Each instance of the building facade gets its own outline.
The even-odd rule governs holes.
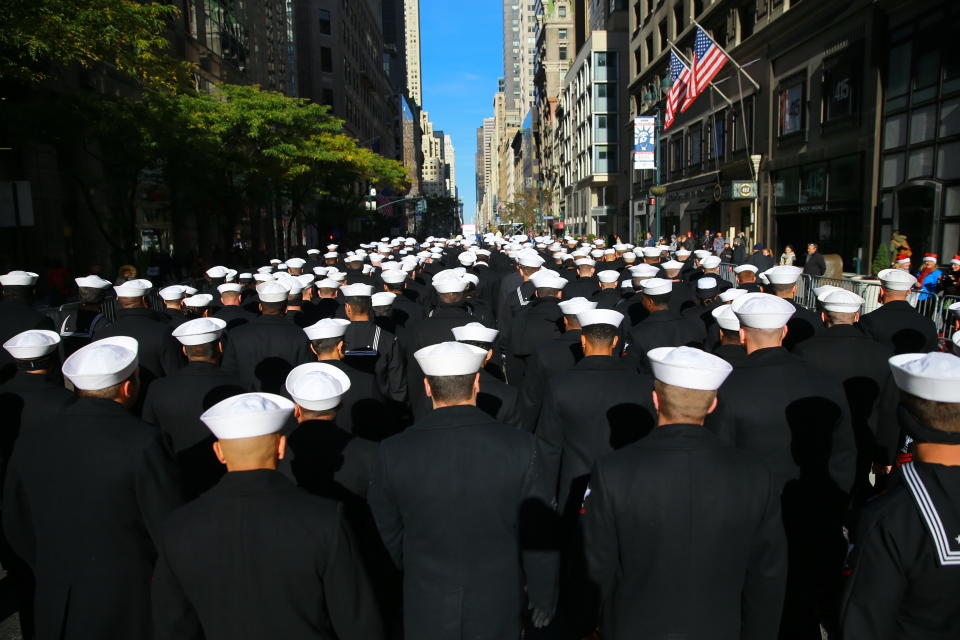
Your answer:
[[[419,108],[423,107],[422,92],[421,63],[420,26],[419,0],[403,0],[404,14],[405,49],[405,62],[407,90],[407,94]]]

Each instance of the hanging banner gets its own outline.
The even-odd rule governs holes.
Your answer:
[[[641,170],[656,169],[656,118],[651,116],[637,116],[634,123],[634,170]]]

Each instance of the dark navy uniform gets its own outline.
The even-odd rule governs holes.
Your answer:
[[[82,637],[111,638],[151,638],[150,596],[151,576],[156,559],[155,540],[159,539],[161,520],[181,502],[174,463],[168,456],[156,429],[138,420],[121,405],[108,399],[78,398],[60,410],[58,419],[21,434],[10,464],[4,494],[3,525],[12,548],[30,565],[36,580],[36,634],[38,638]]]
[[[667,309],[653,312],[643,321],[630,329],[624,348],[625,354],[637,366],[648,368],[646,353],[653,348],[671,346],[689,346],[701,348],[705,339],[705,328],[699,320],[684,318],[677,312]]]
[[[597,291],[591,299],[599,304],[596,305],[598,309],[614,309],[621,299],[619,288],[613,288],[611,289],[605,289]]]
[[[307,494],[275,470],[262,469],[227,473],[216,486],[196,500],[173,513],[164,526],[153,584],[153,607],[157,640],[205,637],[209,640],[223,640],[244,637],[377,639],[383,638],[382,620],[352,534],[337,503]]]
[[[173,330],[188,320],[188,319],[184,312],[180,309],[175,309],[167,307],[164,307],[160,314],[164,315],[168,320],[168,324]]]
[[[303,330],[280,315],[264,315],[231,331],[224,353],[222,364],[223,369],[236,373],[247,387],[254,390],[286,395],[284,384],[287,374],[296,366],[317,359],[310,350],[308,340]]]
[[[603,637],[618,640],[642,638],[709,638],[719,640],[738,640],[742,638],[776,638],[784,592],[785,548],[779,510],[780,487],[750,455],[732,449],[702,426],[675,424],[656,427],[647,437],[598,460],[591,473],[590,486],[583,507],[584,546],[589,573],[600,590],[603,603]]]
[[[176,372],[184,363],[180,344],[171,335],[172,330],[165,315],[146,308],[118,309],[116,321],[109,325],[98,325],[94,333],[94,340],[117,336],[130,336],[138,341],[138,358],[142,387],[141,394],[145,394],[153,380]]]
[[[185,497],[191,500],[215,484],[226,470],[213,453],[212,444],[215,439],[208,428],[200,421],[200,415],[215,404],[231,396],[247,392],[245,385],[234,373],[223,370],[213,363],[196,361],[189,363],[173,375],[158,380],[150,387],[143,405],[142,417],[145,422],[159,427],[179,467]]]
[[[569,329],[559,336],[539,346],[529,357],[520,393],[520,408],[524,427],[531,432],[535,429],[542,405],[543,395],[548,379],[552,376],[571,368],[584,357],[580,339],[581,329]]]
[[[877,309],[861,316],[860,326],[866,334],[882,344],[889,346],[893,349],[895,354],[930,352],[937,350],[937,330],[932,320],[922,316],[905,300],[890,301]]]
[[[536,440],[529,434],[497,422],[475,406],[452,406],[436,409],[403,432],[382,442],[368,499],[384,543],[403,574],[405,636],[409,638],[518,638],[527,600],[540,609],[553,610],[556,581],[556,556],[545,549],[553,495],[543,474]]]
[[[570,281],[563,289],[563,297],[567,300],[577,297],[583,297],[589,300],[593,299],[593,297],[599,290],[598,280],[595,276],[587,277],[578,277],[574,280]]]
[[[787,322],[788,332],[782,343],[784,347],[792,351],[800,344],[818,335],[825,329],[819,314],[804,307],[792,299],[787,299],[795,307],[795,312]]]
[[[245,310],[241,305],[226,305],[219,308],[212,316],[227,322],[226,330],[229,332],[233,329],[239,326],[250,322],[258,316]]]
[[[742,345],[720,344],[712,350],[713,354],[723,359],[735,367],[741,362],[745,360],[747,356],[745,349]]]

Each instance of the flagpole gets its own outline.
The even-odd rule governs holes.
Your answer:
[[[681,54],[670,40],[667,40],[668,45],[673,52],[680,58],[683,63],[689,67],[693,64],[685,57]],[[734,107],[733,102],[716,86],[712,80],[708,84],[727,102],[729,106]]]
[[[760,86],[726,50],[711,36],[709,34],[705,28],[704,28],[691,18],[692,25],[693,24],[700,29],[709,36],[715,47],[716,45],[720,50],[735,67],[737,69],[744,74],[744,75],[757,91],[760,91]]]

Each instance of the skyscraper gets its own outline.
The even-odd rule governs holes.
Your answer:
[[[537,22],[533,3],[528,0],[503,0],[503,50],[506,108],[518,112],[521,121],[531,107],[533,99],[534,62],[536,50]]]
[[[404,0],[404,20],[406,55],[406,63],[407,85],[408,94],[418,107],[423,108],[421,77],[420,29],[419,6],[419,0]]]

